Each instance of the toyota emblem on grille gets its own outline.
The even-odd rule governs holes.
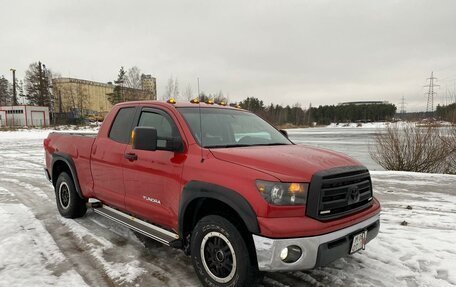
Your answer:
[[[360,198],[360,194],[359,190],[357,186],[353,186],[348,189],[349,193],[350,201],[354,203],[358,202]]]

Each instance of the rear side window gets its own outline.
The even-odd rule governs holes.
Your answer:
[[[109,134],[109,138],[117,142],[127,144],[129,143],[132,129],[132,125],[135,112],[135,107],[129,107],[127,108],[123,108],[119,110],[114,121]]]

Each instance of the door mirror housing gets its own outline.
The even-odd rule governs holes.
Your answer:
[[[288,139],[289,138],[288,133],[286,130],[282,129],[281,129],[278,131]]]
[[[132,147],[133,149],[153,151],[158,150],[162,150],[178,152],[183,151],[184,146],[182,140],[179,138],[159,138],[157,135],[157,130],[152,127],[136,127],[132,133]]]
[[[153,151],[157,150],[157,131],[155,128],[149,127],[135,127],[135,128],[132,133],[132,149],[145,150]]]

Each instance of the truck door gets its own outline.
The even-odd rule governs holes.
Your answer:
[[[132,149],[131,143],[126,148],[125,154],[132,156],[130,159],[123,158],[125,190],[126,190],[126,206],[129,212],[152,222],[171,229],[177,226],[177,216],[181,185],[180,181],[186,153],[162,150],[151,151],[137,150]],[[181,138],[180,133],[174,121],[169,114],[162,110],[158,109],[144,107],[141,111],[137,126],[152,127],[156,128],[158,138],[168,137]],[[158,140],[157,147],[166,146],[166,141],[162,140]]]
[[[125,209],[125,190],[124,186],[122,164],[124,157],[126,147],[130,140],[136,109],[136,107],[120,108],[107,135],[108,136],[99,136],[96,140],[92,148],[91,167],[94,184],[94,191],[98,199],[108,204],[121,209]]]

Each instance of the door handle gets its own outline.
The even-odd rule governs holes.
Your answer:
[[[130,161],[134,161],[138,159],[138,156],[134,153],[126,153],[125,152],[124,157]]]

